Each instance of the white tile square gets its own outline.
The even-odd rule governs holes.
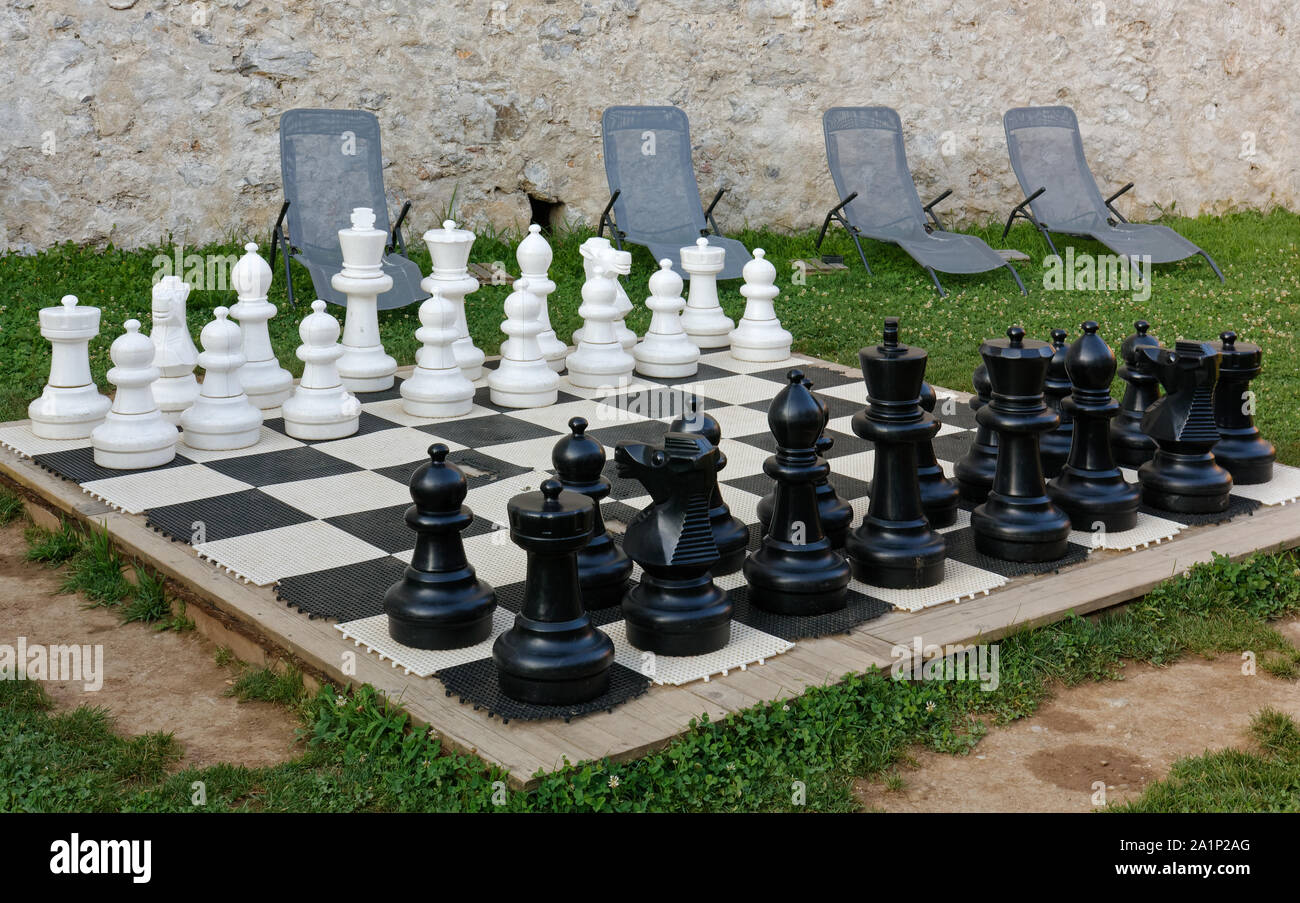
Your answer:
[[[19,454],[30,458],[38,455],[72,450],[91,446],[91,441],[89,437],[83,439],[53,440],[37,437],[31,432],[30,421],[24,421],[19,424],[8,426],[0,429],[0,445],[10,449]]]
[[[367,651],[391,662],[394,668],[400,667],[408,674],[427,678],[441,670],[491,657],[494,640],[513,626],[515,614],[499,605],[493,612],[493,628],[490,636],[478,644],[460,649],[440,650],[423,650],[406,646],[392,639],[388,632],[387,615],[382,615],[336,624],[335,628],[356,645],[365,647]]]
[[[706,411],[717,420],[724,437],[748,436],[769,432],[767,413],[739,405],[730,405]]]
[[[411,504],[409,486],[371,471],[363,470],[339,475],[274,484],[262,487],[263,492],[313,517],[321,519],[402,504]]]
[[[549,470],[553,467],[552,456],[554,447],[560,435],[542,437],[507,443],[481,446],[478,450],[482,453],[498,460],[540,471]]]
[[[724,436],[721,447],[727,458],[726,467],[719,472],[719,479],[731,479],[763,473],[763,464],[772,454],[754,446],[728,439]]]
[[[492,415],[497,412],[474,404],[467,413],[451,417],[439,418],[417,417],[405,412],[402,407],[402,399],[388,399],[383,401],[371,402],[362,405],[363,410],[385,420],[402,426],[413,427]]]
[[[699,384],[697,391],[705,397],[730,404],[742,405],[758,401],[771,401],[783,387],[779,382],[743,375],[736,375],[707,381]]]
[[[184,433],[181,434],[181,441],[177,449],[178,453],[193,461],[206,462],[286,450],[303,447],[305,443],[262,425],[259,440],[254,444],[242,449],[223,451],[215,451],[194,449],[184,444]]]
[[[542,408],[513,410],[505,412],[507,416],[552,430],[557,434],[555,440],[569,432],[568,421],[576,416],[588,420],[588,430],[595,430],[620,423],[644,421],[648,418],[635,412],[609,405],[594,403],[591,399],[558,404]]]
[[[616,662],[647,677],[655,684],[677,686],[718,675],[724,676],[733,670],[744,670],[750,665],[763,664],[765,660],[793,648],[794,644],[736,621],[731,623],[731,635],[728,644],[716,652],[694,656],[675,656],[655,655],[632,646],[627,640],[625,621],[620,620],[601,627],[614,644]]]
[[[850,401],[860,405],[865,408],[866,404],[866,387],[864,382],[859,380],[849,383],[827,388],[815,388],[816,394],[825,395]]]
[[[507,505],[511,498],[520,493],[538,490],[544,481],[553,478],[549,474],[537,471],[530,472],[485,484],[471,490],[467,498],[466,503],[476,516],[503,526],[508,526]],[[477,560],[470,558],[471,562],[477,564]]]
[[[388,553],[329,524],[318,520],[195,545],[195,550],[201,557],[209,560],[247,581],[259,585],[269,585],[282,578],[385,557]]]
[[[252,488],[251,484],[243,482],[196,463],[141,473],[132,473],[83,483],[81,488],[110,505],[132,514],[138,514],[150,509],[228,494]]]
[[[442,441],[452,452],[464,449],[463,445],[417,430],[406,428],[402,429],[387,429],[376,432],[316,444],[314,448],[321,452],[367,469],[376,469],[408,463],[425,458],[431,444]]]
[[[945,561],[944,579],[935,586],[917,589],[897,589],[878,587],[861,583],[855,579],[850,583],[851,588],[889,603],[895,607],[907,611],[915,611],[936,605],[960,601],[980,595],[986,595],[993,589],[1005,585],[1007,578],[950,558]]]
[[[527,554],[511,540],[508,528],[503,528],[493,532],[467,537],[463,540],[467,559],[474,568],[477,576],[493,587],[500,588],[525,581]],[[396,555],[409,563],[410,554]]]

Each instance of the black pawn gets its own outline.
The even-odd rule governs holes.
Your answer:
[[[1074,421],[1074,434],[1070,455],[1060,474],[1048,483],[1048,495],[1067,515],[1077,530],[1092,531],[1099,522],[1109,533],[1129,530],[1135,526],[1140,499],[1138,488],[1128,483],[1114,462],[1109,433],[1111,420],[1119,413],[1119,404],[1109,395],[1116,368],[1116,359],[1108,345],[1097,335],[1098,323],[1089,321],[1082,324],[1083,335],[1071,345],[1066,362],[1073,391],[1062,403]]]
[[[1116,462],[1123,467],[1137,468],[1155,455],[1156,443],[1142,430],[1142,420],[1147,410],[1159,397],[1159,382],[1154,373],[1151,362],[1139,349],[1146,347],[1159,348],[1159,340],[1148,334],[1149,323],[1139,319],[1134,325],[1136,331],[1124,341],[1119,352],[1124,364],[1119,368],[1118,375],[1126,384],[1121,403],[1121,411],[1111,428],[1111,442]]]
[[[639,480],[651,497],[652,503],[632,520],[625,533],[624,550],[643,570],[642,580],[627,593],[622,604],[627,638],[634,647],[669,656],[697,655],[719,650],[729,642],[733,605],[725,592],[714,584],[710,570],[720,561],[709,516],[710,491],[715,487],[718,449],[700,434],[670,431],[664,435],[661,447],[621,440],[614,451],[620,477]]]
[[[1215,418],[1221,437],[1213,449],[1216,460],[1231,474],[1234,484],[1241,485],[1265,483],[1271,481],[1276,454],[1274,446],[1262,437],[1254,422],[1254,394],[1249,391],[1250,382],[1261,373],[1262,350],[1254,343],[1238,342],[1235,332],[1225,330],[1216,344],[1221,356],[1219,376],[1214,398]]]
[[[937,529],[952,525],[956,521],[959,491],[947,478],[936,458],[931,438],[927,438],[917,444],[918,474],[923,508],[931,527]],[[932,415],[937,403],[937,396],[932,386],[927,382],[922,382],[920,400],[921,408]]]
[[[552,461],[561,483],[565,489],[585,495],[595,503],[593,531],[587,545],[578,554],[578,571],[584,606],[589,610],[607,607],[621,603],[633,565],[606,529],[600,506],[601,501],[611,493],[610,482],[601,475],[607,457],[602,445],[584,434],[589,424],[585,418],[573,417],[568,424],[572,435],[560,439],[553,449]]]
[[[994,480],[997,460],[997,433],[978,420],[978,411],[990,402],[992,390],[987,367],[982,362],[973,373],[972,383],[976,393],[968,402],[971,410],[977,414],[977,428],[974,440],[968,452],[955,464],[954,473],[961,499],[978,504],[985,500]]]
[[[825,425],[829,420],[829,407],[814,395],[823,412],[823,433],[817,439],[814,447],[818,456],[817,465],[826,465],[825,475],[817,478],[814,483],[823,530],[835,549],[842,549],[852,522],[853,514],[852,507],[840,498],[830,480],[831,472],[827,455],[834,444],[834,438],[824,435]],[[764,536],[768,531],[775,503],[776,489],[760,500],[756,507]],[[804,378],[803,385],[810,390],[813,386],[810,380]]]
[[[985,340],[980,349],[992,383],[991,402],[977,412],[977,420],[998,432],[998,458],[994,483],[985,502],[974,509],[971,518],[977,549],[990,556],[1010,561],[1033,562],[1057,560],[1066,555],[1071,524],[1068,516],[1055,505],[1046,493],[1039,451],[1039,435],[1055,428],[1060,418],[1045,406],[1043,395],[1044,380],[1054,351],[1048,343],[1027,338],[1020,326],[1009,327],[1006,338]]]
[[[916,588],[934,585],[943,580],[946,545],[944,537],[932,530],[924,514],[917,471],[917,444],[934,436],[940,425],[920,407],[921,386],[928,356],[925,351],[899,343],[898,318],[886,317],[882,345],[860,349],[859,355],[868,391],[868,407],[852,417],[853,433],[874,443],[874,467],[869,509],[863,521],[847,538],[846,547],[854,575],[864,583],[887,588]]]
[[[417,534],[416,546],[402,579],[388,588],[383,601],[390,636],[403,645],[420,649],[450,649],[471,646],[490,637],[496,600],[492,587],[480,580],[466,560],[461,533],[474,520],[471,510],[462,504],[467,494],[466,478],[457,466],[446,462],[448,446],[439,442],[429,447],[430,462],[417,469],[409,482],[413,505],[406,510],[405,521]]]
[[[747,526],[733,515],[722,497],[716,474],[710,496],[710,520],[720,559],[712,571],[715,577],[735,573],[742,567],[749,542],[749,532]],[[670,432],[683,432],[703,436],[718,452],[716,470],[720,473],[725,467],[728,459],[720,447],[722,435],[720,426],[715,418],[698,408],[698,404],[693,402],[687,415],[673,421],[669,428]]]
[[[1220,360],[1219,352],[1209,343],[1178,341],[1174,350],[1146,347],[1140,350],[1148,359],[1166,394],[1149,408],[1143,419],[1142,428],[1158,444],[1155,456],[1139,468],[1143,502],[1153,508],[1182,513],[1215,513],[1227,510],[1233,480],[1229,473],[1218,464],[1212,450],[1221,437],[1215,424],[1213,398]]]
[[[768,410],[768,424],[779,446],[776,454],[765,461],[763,471],[777,482],[770,530],[759,547],[744,563],[744,575],[749,585],[749,600],[761,609],[789,615],[811,615],[844,609],[851,569],[823,531],[814,482],[829,475],[829,467],[818,455],[814,443],[825,424],[824,409],[811,392],[798,369],[787,373],[788,385],[776,396]]]
[[[1044,434],[1040,440],[1040,453],[1045,477],[1050,478],[1058,475],[1069,457],[1074,427],[1072,417],[1062,402],[1071,395],[1072,387],[1066,363],[1069,347],[1065,340],[1069,334],[1063,329],[1054,329],[1051,333],[1052,356],[1044,384],[1044,394],[1047,407],[1058,415],[1059,422],[1056,428]]]
[[[497,638],[492,651],[501,691],[510,698],[541,705],[570,705],[596,698],[608,690],[609,670],[614,660],[614,647],[609,637],[593,626],[583,608],[578,581],[576,553],[585,546],[593,528],[595,503],[581,494],[564,491],[559,481],[551,479],[544,481],[540,490],[516,495],[507,505],[512,540],[527,552],[527,569],[523,605],[512,628]]]

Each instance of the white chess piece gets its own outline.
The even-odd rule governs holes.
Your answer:
[[[106,377],[117,389],[111,408],[104,421],[93,430],[91,437],[94,461],[98,466],[111,469],[132,470],[162,466],[174,460],[179,434],[176,426],[166,420],[155,402],[151,388],[160,372],[153,364],[155,349],[151,340],[139,332],[140,322],[131,318],[124,324],[125,332],[115,340],[110,348],[110,357],[114,365]]]
[[[232,269],[231,280],[237,294],[237,301],[228,314],[238,322],[242,338],[242,350],[245,361],[239,372],[240,383],[250,402],[263,411],[276,409],[293,392],[293,378],[291,373],[280,365],[274,353],[269,335],[268,321],[276,315],[278,308],[267,299],[273,273],[267,262],[257,252],[258,246],[250,241],[245,246],[245,253]]]
[[[61,298],[61,305],[40,309],[39,316],[41,334],[53,345],[49,379],[40,396],[31,402],[28,409],[33,434],[44,439],[85,439],[103,422],[110,407],[110,399],[98,391],[90,371],[88,343],[99,331],[100,309],[89,306],[78,306],[78,299],[71,294]]]
[[[517,246],[516,257],[522,276],[526,279],[531,291],[539,300],[538,321],[541,327],[537,339],[543,355],[552,369],[558,372],[563,369],[568,347],[557,338],[549,317],[548,297],[557,288],[548,273],[554,255],[549,244],[541,235],[541,226],[531,223],[527,236]]]
[[[542,354],[537,338],[541,325],[538,319],[538,296],[532,291],[529,279],[521,277],[515,281],[504,305],[505,317],[501,329],[509,337],[501,346],[501,358],[498,368],[487,375],[491,401],[497,405],[513,408],[534,408],[555,404],[558,398],[559,375],[552,369]]]
[[[331,278],[332,287],[348,296],[342,342],[343,352],[336,365],[344,387],[353,392],[378,392],[392,387],[397,366],[395,359],[386,353],[381,342],[378,319],[377,297],[393,287],[392,277],[383,272],[382,261],[388,236],[385,231],[374,227],[375,217],[372,208],[355,208],[351,215],[351,227],[338,232],[343,258],[343,269]]]
[[[283,403],[282,409],[285,431],[290,437],[306,440],[337,439],[352,435],[359,429],[360,402],[342,384],[336,364],[344,349],[337,342],[340,332],[339,322],[325,311],[326,302],[317,298],[312,304],[312,313],[304,318],[298,331],[303,344],[295,352],[305,365],[303,375],[292,396]]]
[[[791,354],[792,334],[784,329],[776,315],[773,302],[780,290],[775,286],[776,269],[765,257],[764,249],[758,248],[753,253],[753,258],[742,269],[744,284],[740,290],[747,302],[743,317],[729,336],[731,357],[741,361],[762,362],[785,361]]]
[[[152,300],[151,339],[155,348],[154,364],[158,367],[161,375],[152,388],[155,400],[166,419],[173,424],[179,424],[181,413],[193,404],[201,391],[193,372],[199,355],[189,332],[187,323],[186,302],[191,286],[176,275],[167,275],[152,287]]]
[[[634,371],[636,361],[622,346],[616,335],[613,324],[617,317],[615,302],[616,293],[614,281],[605,274],[603,267],[595,266],[592,277],[585,281],[581,291],[583,302],[578,312],[584,319],[583,337],[576,350],[567,357],[568,379],[573,385],[586,388],[616,387],[622,382],[626,382]]]
[[[421,288],[431,295],[438,291],[452,304],[456,314],[457,337],[453,345],[456,361],[468,379],[475,380],[482,376],[482,365],[485,358],[484,352],[475,346],[469,334],[465,309],[465,297],[479,288],[479,283],[468,271],[468,258],[476,236],[472,231],[457,228],[453,220],[443,221],[441,229],[427,230],[423,236],[432,258],[432,273],[421,281]]]
[[[644,339],[632,350],[636,361],[636,372],[651,377],[677,378],[693,376],[697,373],[700,351],[683,330],[680,321],[680,314],[686,303],[682,295],[683,279],[673,271],[671,259],[660,260],[660,269],[651,276],[649,282],[650,297],[646,301],[646,305],[652,312],[652,319]]]
[[[192,405],[180,415],[183,443],[190,448],[218,451],[245,448],[256,443],[260,437],[263,418],[262,411],[251,403],[241,386],[240,369],[244,362],[240,327],[228,320],[229,310],[223,306],[214,310],[214,320],[205,325],[199,337],[204,351],[198,356],[198,364],[204,368],[204,378],[199,396]]]
[[[413,416],[435,418],[459,416],[469,412],[473,405],[475,388],[456,362],[452,344],[457,337],[455,306],[436,290],[422,304],[418,312],[422,327],[416,331],[416,338],[423,344],[417,353],[417,364],[410,378],[403,381],[400,388],[402,410]]]
[[[631,273],[632,257],[631,252],[615,249],[609,239],[602,237],[591,237],[582,243],[579,249],[583,260],[585,278],[590,279],[595,266],[602,267],[608,277],[614,281],[616,291],[615,306],[617,317],[614,323],[615,333],[624,349],[630,350],[636,345],[638,337],[625,323],[625,316],[632,311],[633,305],[622,285],[619,277]],[[583,329],[579,328],[572,336],[575,346],[581,341]]]
[[[694,246],[683,247],[680,251],[681,268],[691,276],[690,290],[687,299],[687,306],[682,315],[682,327],[696,345],[702,349],[721,348],[728,344],[728,336],[735,325],[725,314],[718,300],[716,276],[724,269],[725,249],[719,246],[710,246],[706,237],[700,237]]]

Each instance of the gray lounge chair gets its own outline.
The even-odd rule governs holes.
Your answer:
[[[288,299],[294,305],[290,265],[291,257],[305,266],[311,275],[316,297],[345,307],[347,297],[333,288],[330,280],[343,266],[337,231],[349,227],[351,210],[367,206],[375,212],[376,228],[391,232],[382,270],[394,279],[394,287],[377,298],[380,310],[401,307],[429,297],[420,287],[422,276],[418,265],[408,259],[401,227],[411,203],[405,203],[391,231],[384,188],[378,119],[370,112],[352,110],[298,109],[286,111],[280,118],[280,138],[282,181],[285,199],[273,231],[271,264],[274,268],[277,250],[283,255]]]
[[[725,266],[718,279],[739,279],[743,266],[753,258],[741,242],[721,236],[712,212],[727,189],[720,189],[706,211],[702,206],[692,163],[688,121],[685,112],[673,106],[618,106],[605,109],[602,118],[603,146],[610,199],[602,214],[598,234],[602,236],[607,225],[618,248],[624,240],[647,247],[656,260],[669,258],[678,274],[690,279],[680,268],[679,251],[704,236],[710,245],[726,249]]]
[[[1077,117],[1071,108],[1063,106],[1015,108],[1005,113],[1003,118],[1011,164],[1026,198],[1010,214],[1003,235],[1004,239],[1017,216],[1025,218],[1037,228],[1054,255],[1058,253],[1049,233],[1093,238],[1134,264],[1136,258],[1148,257],[1152,263],[1170,263],[1198,254],[1204,257],[1222,282],[1225,277],[1208,253],[1164,225],[1129,223],[1112,204],[1134,185],[1129,182],[1108,198],[1103,198],[1085,158]]]
[[[819,250],[832,219],[843,226],[853,240],[867,272],[871,272],[859,236],[898,245],[927,270],[940,296],[946,295],[935,271],[967,275],[1007,267],[1023,294],[1028,294],[1015,268],[978,237],[946,231],[932,208],[953,193],[948,189],[923,207],[907,164],[899,114],[889,107],[835,107],[824,112],[823,125],[828,165],[841,202],[828,213],[815,244]]]

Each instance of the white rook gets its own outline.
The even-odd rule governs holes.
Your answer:
[[[193,372],[199,355],[188,331],[186,302],[191,286],[176,275],[167,275],[152,287],[151,339],[155,348],[154,364],[160,369],[160,378],[153,385],[154,397],[166,420],[179,425],[181,413],[193,404],[200,391]]]
[[[91,434],[94,461],[98,466],[111,469],[133,470],[162,466],[174,460],[179,434],[176,426],[164,418],[154,399],[151,387],[160,374],[153,364],[155,350],[151,340],[139,332],[140,322],[131,318],[124,324],[125,332],[115,340],[110,348],[110,357],[114,365],[106,376],[117,389],[111,408],[103,422]]]
[[[708,245],[707,237],[700,237],[694,245],[680,249],[681,268],[691,276],[687,306],[681,317],[682,327],[696,345],[702,349],[726,347],[729,335],[735,324],[725,314],[718,300],[716,276],[724,268],[725,248]]]
[[[241,386],[252,404],[264,411],[279,407],[293,390],[293,379],[289,371],[281,367],[274,353],[269,334],[268,321],[276,315],[277,309],[267,298],[272,279],[272,272],[266,261],[257,253],[258,246],[251,242],[245,245],[245,253],[233,267],[231,276],[238,300],[229,313],[239,324],[245,361],[239,372]]]
[[[85,439],[103,421],[110,408],[110,399],[98,391],[90,372],[88,343],[99,331],[100,309],[90,306],[80,307],[76,296],[66,295],[61,300],[61,305],[40,309],[39,320],[41,333],[52,344],[52,357],[49,378],[41,395],[29,404],[28,414],[32,421],[31,430],[38,437],[49,439]]]
[[[476,236],[472,231],[457,228],[453,220],[442,222],[442,228],[427,230],[423,236],[432,258],[432,274],[421,281],[422,289],[432,295],[439,291],[452,305],[455,310],[457,337],[453,344],[453,351],[457,362],[468,379],[473,380],[481,378],[485,353],[475,346],[469,333],[465,308],[465,297],[479,288],[479,283],[468,271],[468,258]]]
[[[780,291],[775,285],[776,269],[766,258],[764,250],[760,248],[754,250],[753,257],[742,269],[744,284],[739,291],[746,299],[745,313],[737,326],[730,334],[730,355],[739,361],[762,362],[777,362],[785,360],[791,355],[792,335],[783,328],[775,313],[774,300]]]
[[[387,354],[382,346],[378,320],[377,297],[393,287],[393,279],[383,272],[382,261],[388,236],[385,231],[374,228],[375,216],[371,208],[355,208],[351,215],[351,227],[338,232],[343,255],[343,270],[331,278],[332,287],[348,296],[343,333],[343,353],[336,365],[344,387],[354,392],[374,392],[392,388],[397,367],[396,360]]]

